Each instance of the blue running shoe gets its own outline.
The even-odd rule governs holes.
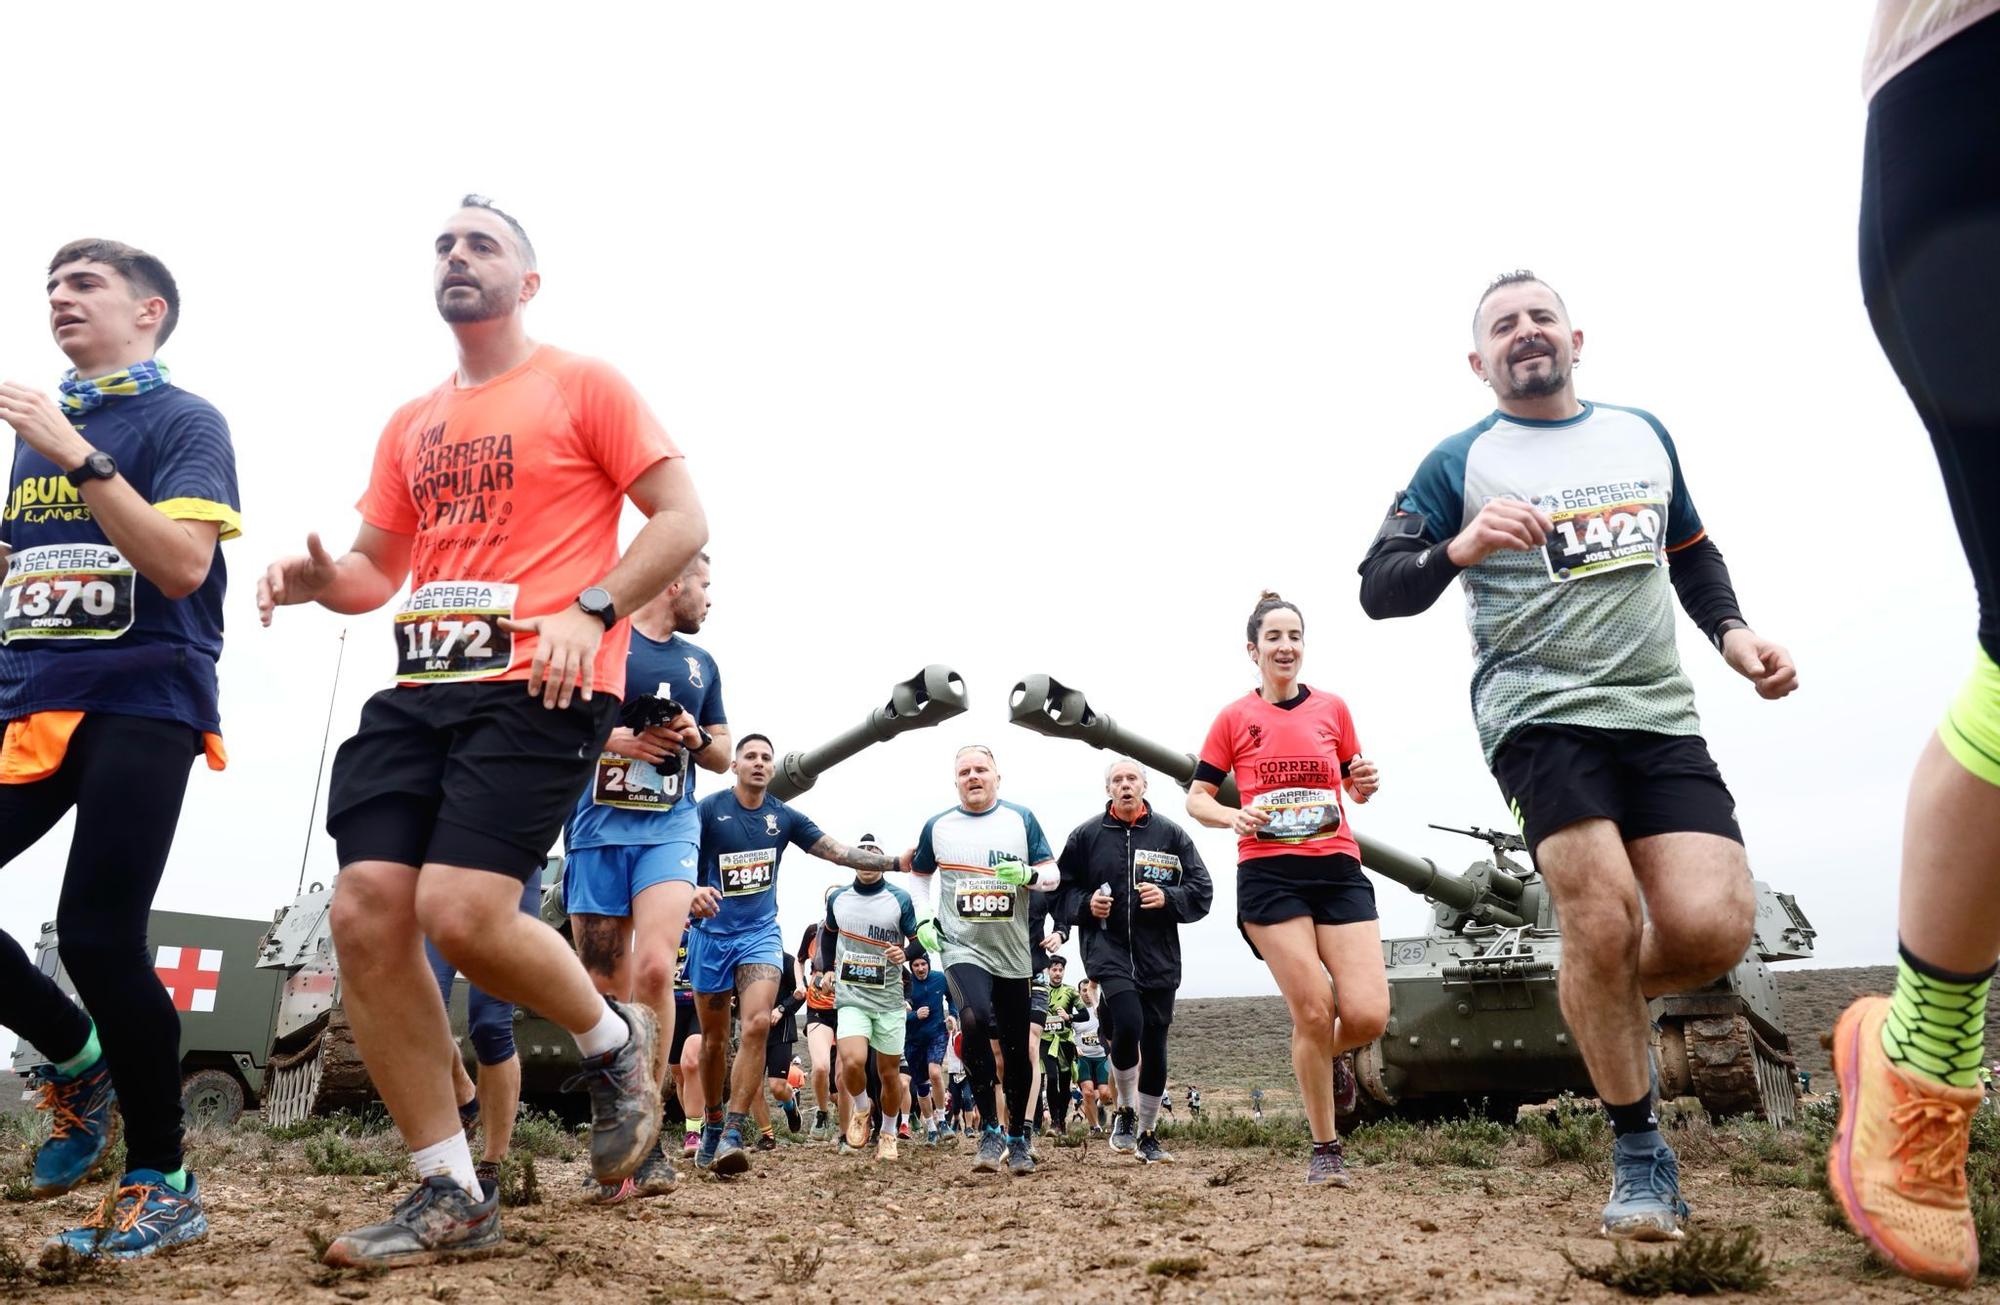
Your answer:
[[[745,1172],[750,1166],[749,1154],[738,1128],[731,1127],[724,1130],[709,1167],[710,1172],[719,1176],[729,1176]]]
[[[998,1127],[988,1126],[983,1130],[979,1147],[972,1166],[973,1172],[999,1172],[1009,1155],[1008,1139]]]
[[[697,1169],[704,1170],[709,1169],[716,1157],[723,1135],[723,1126],[719,1124],[704,1124],[701,1131],[701,1141],[693,1159]]]
[[[36,1106],[50,1115],[50,1134],[35,1155],[31,1191],[36,1198],[58,1196],[80,1185],[107,1152],[117,1133],[116,1095],[106,1060],[100,1056],[96,1063],[73,1077],[62,1076],[50,1063],[36,1066],[30,1072],[39,1092]]]
[[[1610,1238],[1640,1241],[1678,1240],[1683,1236],[1680,1223],[1691,1212],[1680,1196],[1677,1157],[1657,1131],[1624,1135],[1614,1141],[1613,1186],[1603,1213],[1602,1234]]]
[[[82,1226],[56,1235],[46,1242],[41,1258],[45,1267],[53,1267],[67,1257],[133,1259],[203,1239],[209,1232],[194,1176],[190,1173],[186,1192],[174,1191],[159,1171],[140,1169],[126,1173],[111,1201],[98,1207]]]

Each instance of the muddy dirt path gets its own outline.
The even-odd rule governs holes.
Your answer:
[[[507,1249],[488,1259],[368,1277],[324,1271],[313,1262],[308,1238],[383,1216],[406,1181],[306,1174],[294,1146],[252,1136],[232,1140],[202,1173],[212,1236],[178,1253],[62,1286],[0,1281],[0,1289],[52,1300],[520,1301],[540,1292],[595,1302],[744,1299],[1123,1301],[1152,1299],[1518,1302],[1631,1300],[1573,1275],[1557,1248],[1588,1264],[1610,1258],[1610,1246],[1590,1235],[1603,1197],[1602,1166],[1586,1164],[1462,1169],[1394,1162],[1358,1167],[1348,1191],[1305,1190],[1302,1158],[1256,1150],[1178,1145],[1178,1163],[1147,1168],[1103,1148],[1041,1145],[1042,1171],[1025,1179],[970,1174],[968,1151],[909,1146],[895,1165],[836,1156],[826,1145],[790,1145],[756,1157],[751,1173],[727,1182],[685,1178],[674,1195],[605,1209],[580,1204],[581,1165],[548,1158],[537,1163],[544,1203],[506,1210]],[[1814,1192],[1743,1185],[1724,1168],[1690,1171],[1687,1195],[1708,1227],[1757,1226],[1778,1272],[1770,1299],[1892,1301],[1948,1298],[1870,1269],[1854,1242],[1825,1225]],[[80,1220],[95,1195],[78,1192],[56,1202],[0,1205],[0,1243],[32,1265],[41,1237],[61,1220]]]

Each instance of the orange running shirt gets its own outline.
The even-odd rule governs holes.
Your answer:
[[[605,362],[542,345],[523,364],[479,386],[458,387],[455,377],[394,413],[379,440],[368,490],[357,506],[368,525],[413,538],[412,593],[432,585],[438,610],[483,613],[510,599],[516,617],[547,615],[571,604],[582,591],[600,582],[619,560],[618,527],[624,493],[644,471],[681,453],[628,381]],[[630,626],[622,619],[603,639],[594,660],[593,690],[622,695]],[[526,680],[536,636],[518,635],[503,672],[478,674],[485,680]],[[405,684],[426,682],[401,655],[419,645],[418,634],[398,621],[399,675]],[[428,653],[443,642],[427,627],[421,634]]]
[[[1275,855],[1327,856],[1342,852],[1359,860],[1360,851],[1346,821],[1342,795],[1342,765],[1361,753],[1347,704],[1337,695],[1309,689],[1287,709],[1267,702],[1255,690],[1225,707],[1213,723],[1199,754],[1201,762],[1236,779],[1243,807],[1261,806],[1272,814],[1272,822],[1252,836],[1239,838],[1239,862]]]

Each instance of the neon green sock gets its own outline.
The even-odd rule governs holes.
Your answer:
[[[177,1192],[182,1193],[186,1192],[191,1177],[183,1165],[174,1171],[163,1174],[164,1181]]]
[[[102,1055],[97,1031],[93,1021],[86,1041],[81,1049],[72,1057],[64,1061],[55,1063],[54,1067],[64,1078],[73,1078],[95,1065]]]
[[[1984,1048],[1985,1014],[1993,968],[1978,976],[1953,975],[1930,966],[1901,947],[1898,964],[1898,979],[1882,1034],[1882,1047],[1893,1065],[1948,1085],[1963,1088],[1976,1087]]]

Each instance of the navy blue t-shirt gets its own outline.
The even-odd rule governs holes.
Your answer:
[[[784,844],[790,843],[807,852],[825,835],[811,819],[768,793],[756,809],[747,809],[738,802],[733,788],[708,796],[698,804],[700,819],[698,885],[716,887],[723,895],[719,915],[696,923],[709,934],[730,935],[753,931],[775,923],[777,912],[776,877]]]
[[[626,666],[627,700],[646,694],[669,698],[686,708],[702,728],[711,730],[727,724],[718,666],[705,650],[676,634],[664,641],[656,641],[633,629]],[[646,811],[605,804],[601,785],[595,781],[582,794],[565,831],[565,848],[575,850],[606,846],[654,846],[671,841],[696,841],[693,793],[699,767],[689,762],[678,800],[666,811]],[[608,753],[605,759],[622,766],[627,764]]]
[[[11,720],[42,710],[81,710],[178,721],[200,731],[220,731],[216,664],[222,652],[226,569],[219,543],[203,585],[185,598],[169,599],[110,544],[80,493],[56,465],[17,439],[4,511],[0,511],[0,541],[10,549],[0,609],[0,720]],[[233,448],[226,422],[212,405],[185,390],[167,385],[140,395],[112,399],[94,411],[69,419],[91,446],[114,457],[120,474],[147,501],[174,519],[218,522],[221,540],[240,534],[240,506]]]

